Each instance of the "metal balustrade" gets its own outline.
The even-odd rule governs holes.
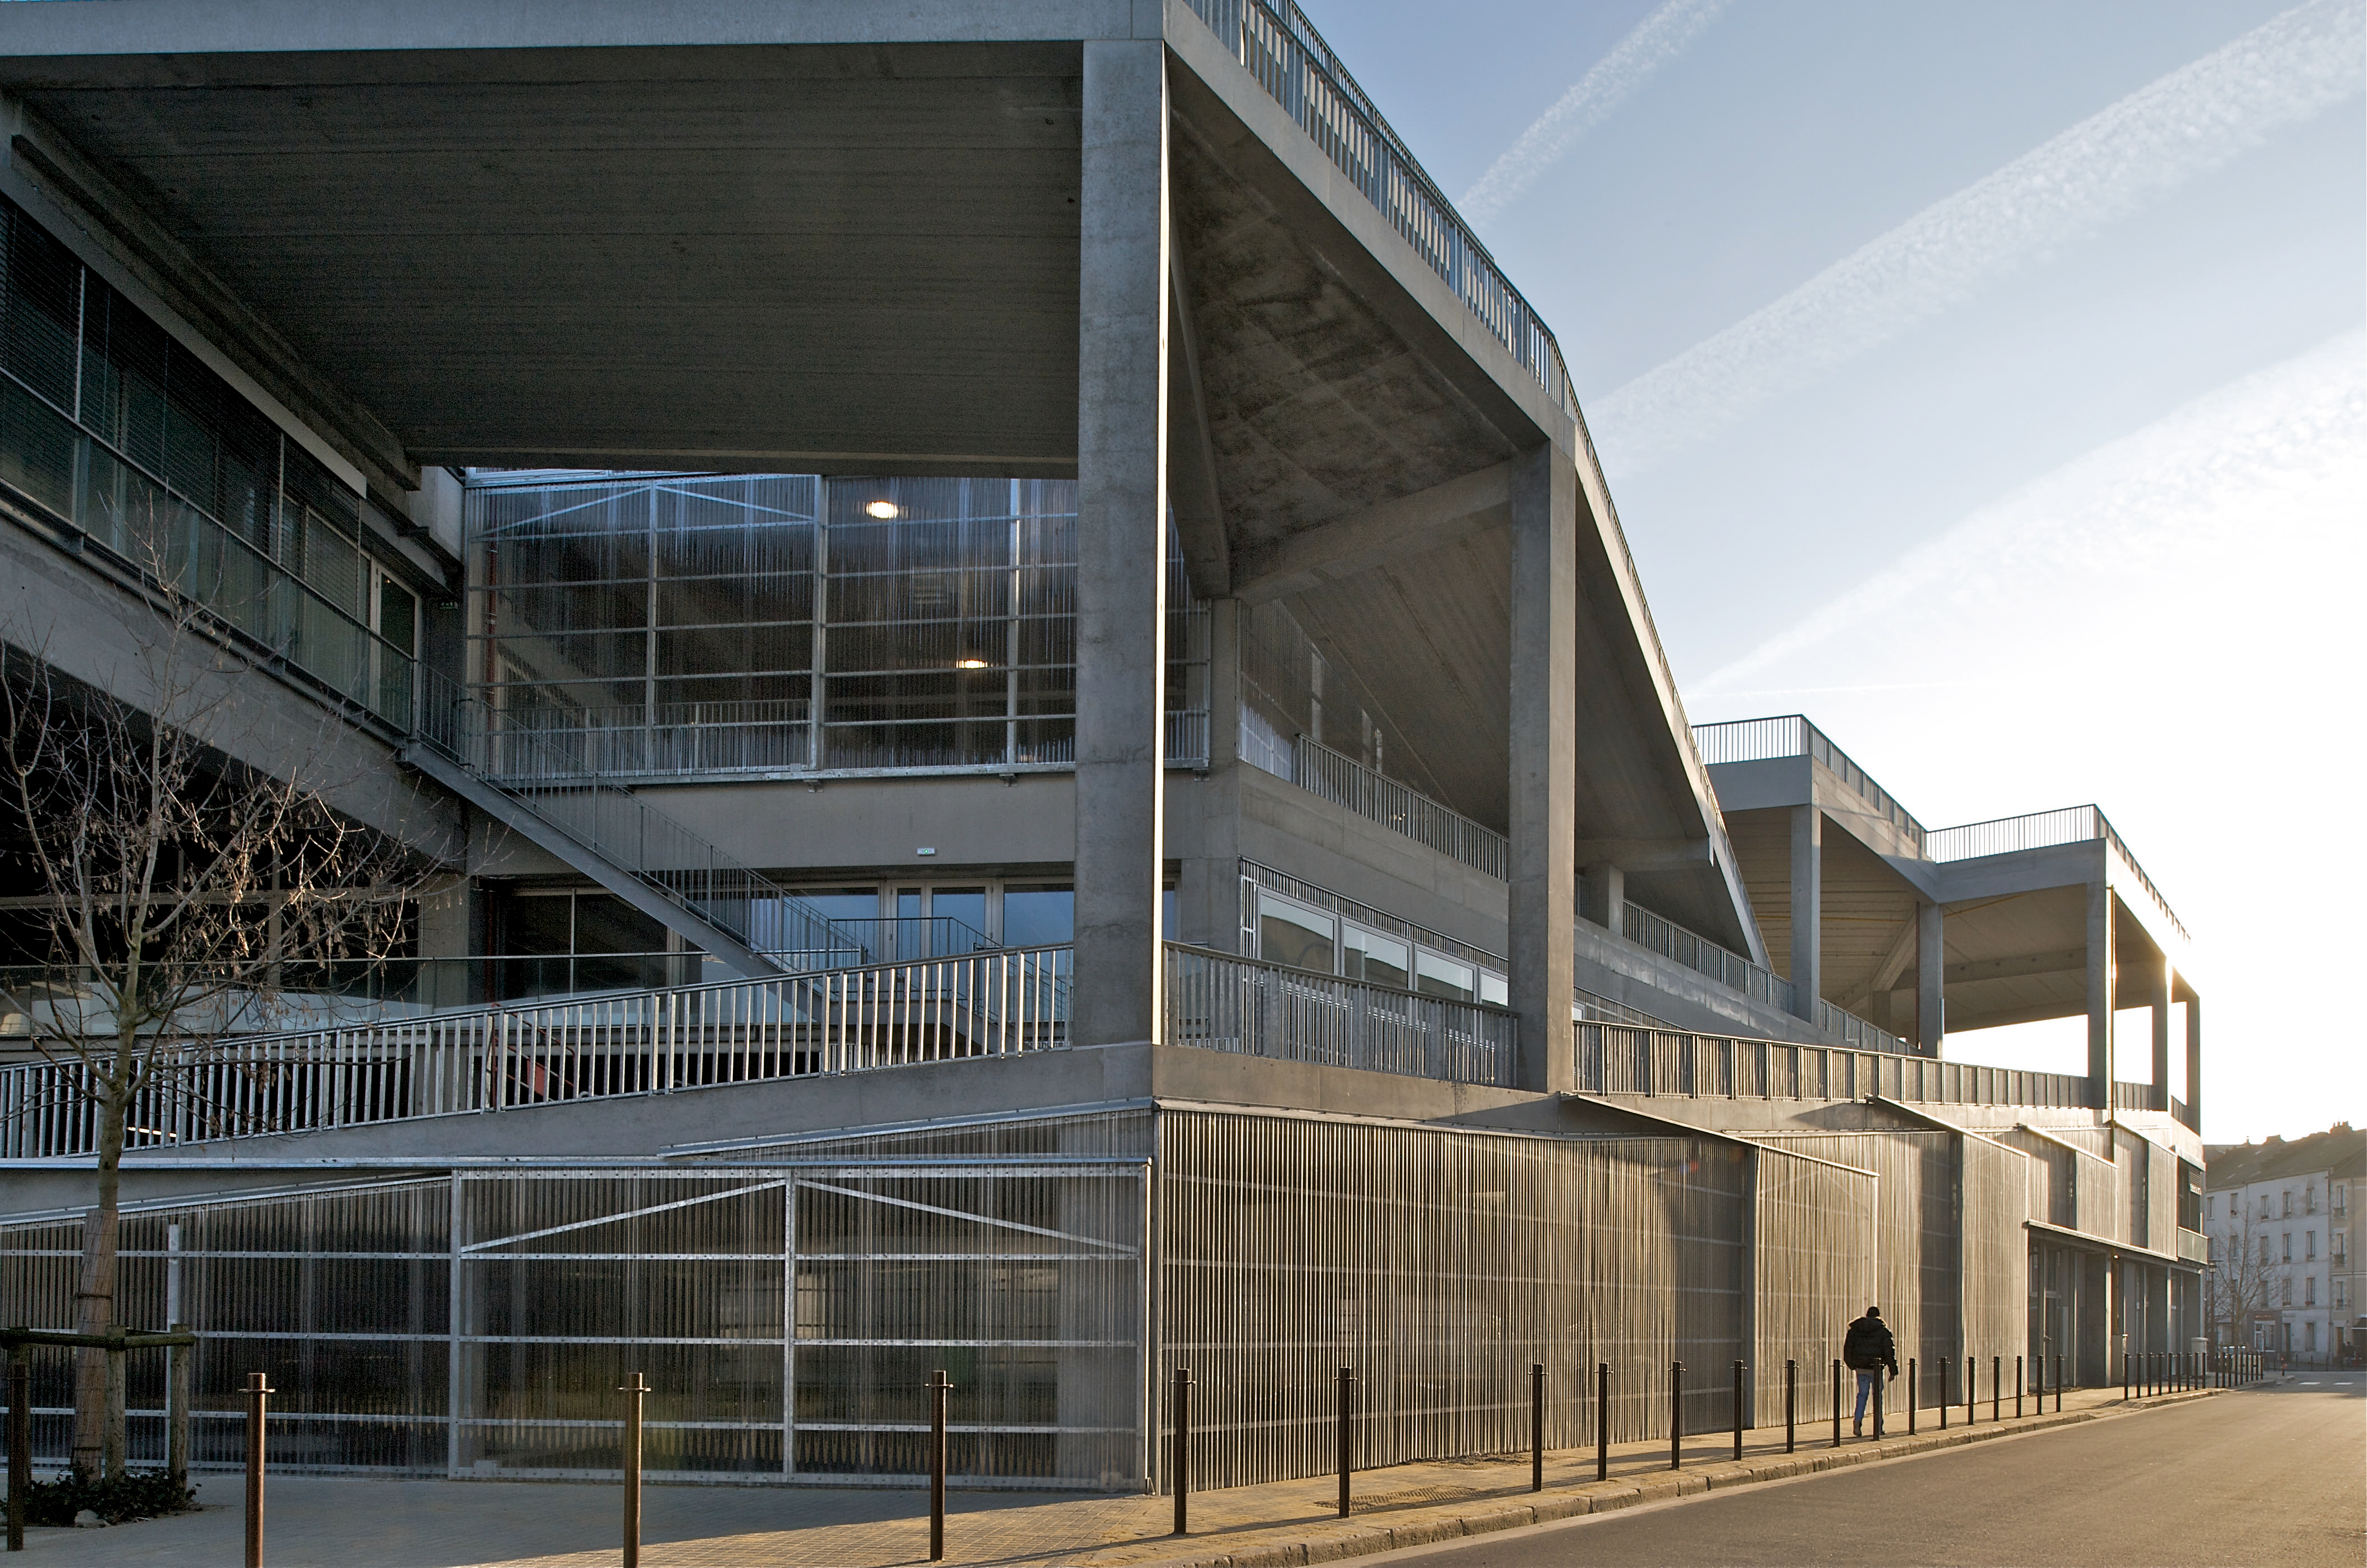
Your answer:
[[[1509,842],[1504,836],[1333,749],[1301,734],[1296,738],[1290,758],[1290,781],[1304,790],[1425,845],[1489,876],[1504,881],[1509,873]]]
[[[1297,6],[1283,0],[1187,0],[1224,49],[1240,62],[1478,319],[1566,412],[1578,407],[1555,339]]]
[[[577,843],[639,878],[695,915],[760,952],[830,953],[861,949],[810,904],[667,816],[638,795],[583,772],[581,765],[536,733],[492,724],[484,705],[440,672],[421,669],[419,738]]]
[[[2104,841],[2142,885],[2157,910],[2182,939],[2189,934],[2161,893],[2098,806],[2090,804],[1975,823],[1932,831],[1925,847],[1926,858],[1935,861],[1953,861],[2086,842]]]
[[[1907,1103],[2078,1108],[2087,1106],[2087,1080],[2082,1076],[2020,1071],[1844,1047],[1808,1045],[1583,1022],[1578,1026],[1577,1074],[1580,1092],[1601,1095],[1699,1098],[1854,1099],[1874,1095]]]
[[[1793,1011],[1795,991],[1792,983],[1706,937],[1629,902],[1621,903],[1621,933],[1627,940],[1704,975],[1757,1001],[1788,1013]]]
[[[1517,1018],[1505,1009],[1384,987],[1173,943],[1166,944],[1165,1004],[1169,1043],[1231,1053],[1467,1083],[1510,1086],[1517,1082]]]
[[[972,955],[383,1020],[364,1026],[248,1037],[210,1049],[162,1047],[128,1118],[127,1148],[149,1148],[573,1101],[655,1095],[711,1085],[832,1075],[1053,1049],[1066,1044],[1073,949],[1055,946]],[[0,1158],[89,1155],[96,1150],[97,1115],[78,1060],[0,1068]]]
[[[1927,850],[1928,829],[1804,715],[1792,715],[1693,725],[1693,735],[1704,764],[1716,765],[1805,756],[1826,767],[1879,816],[1891,823],[1929,858],[1944,858]]]

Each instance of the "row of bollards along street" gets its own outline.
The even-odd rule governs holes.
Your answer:
[[[2123,1356],[2123,1397],[2132,1399],[2202,1389],[2239,1387],[2266,1378],[2272,1360],[2264,1352],[2232,1350],[2219,1352],[2135,1352]],[[21,1341],[79,1341],[83,1336],[8,1332],[9,1365],[7,1550],[24,1551],[23,1501],[31,1482],[29,1378]],[[246,1420],[244,1552],[245,1568],[263,1568],[269,1387],[265,1372],[250,1372],[243,1391]],[[645,1400],[654,1391],[638,1370],[619,1391],[629,1401],[622,1447],[624,1568],[639,1568]],[[1982,1366],[1978,1358],[1934,1358],[1932,1405],[1920,1403],[1919,1358],[1906,1362],[1908,1432],[1915,1433],[1921,1410],[1931,1408],[1945,1429],[1961,1387],[1964,1423],[1977,1421]],[[939,1369],[923,1386],[930,1413],[927,1443],[930,1561],[945,1558],[950,1378]],[[1189,1534],[1194,1372],[1177,1368],[1171,1392],[1172,1534]],[[1353,1367],[1341,1366],[1335,1378],[1337,1513],[1351,1514],[1358,1379]],[[2044,1414],[2051,1384],[2055,1411],[2062,1410],[2064,1356],[2012,1361],[2012,1415],[2023,1416],[2027,1395]],[[1530,1490],[1544,1490],[1548,1369],[1534,1362],[1529,1369]],[[1610,1475],[1610,1401],[1614,1373],[1610,1362],[1593,1367],[1595,1480]],[[1684,1362],[1671,1361],[1666,1371],[1670,1470],[1682,1468]],[[1784,1452],[1797,1451],[1799,1361],[1786,1358],[1783,1373]],[[1732,1458],[1742,1460],[1747,1421],[1749,1365],[1732,1361]],[[2002,1421],[2006,1382],[2004,1357],[1988,1358],[1988,1420]],[[1844,1365],[1831,1360],[1831,1446],[1843,1446]],[[1885,1379],[1872,1379],[1871,1411],[1877,1437],[1886,1432]],[[145,1336],[180,1349],[194,1345],[196,1336],[177,1326],[171,1335]],[[177,1403],[182,1413],[176,1453],[186,1457],[186,1392]],[[176,1358],[176,1381],[186,1383],[187,1357]]]

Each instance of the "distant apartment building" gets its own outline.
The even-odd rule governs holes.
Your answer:
[[[2326,1131],[2290,1141],[2272,1136],[2263,1143],[2208,1146],[2204,1223],[2211,1247],[2210,1317],[2216,1344],[2248,1346],[2308,1362],[2339,1358],[2361,1345],[2361,1281],[2352,1233],[2355,1206],[2367,1192],[2367,1135],[2340,1121]]]

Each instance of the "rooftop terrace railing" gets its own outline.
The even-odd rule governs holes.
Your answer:
[[[2103,841],[2141,883],[2156,908],[2183,939],[2189,935],[2161,893],[2098,806],[2088,804],[1938,829],[1930,834],[1925,857],[1932,861],[1954,861],[2084,842]]]
[[[1565,411],[1578,407],[1554,337],[1297,6],[1287,0],[1187,0],[1193,11],[1378,211]]]
[[[1693,725],[1695,743],[1705,764],[1715,765],[1806,756],[1828,768],[1877,815],[1888,820],[1923,854],[1927,836],[1926,828],[1803,714]]]
[[[659,1095],[709,1085],[810,1077],[1052,1049],[1066,1044],[1072,948],[1024,949],[746,981],[619,993],[245,1038],[211,1050],[164,1047],[129,1118],[128,1148],[150,1148],[583,1100]],[[0,1067],[0,1158],[85,1156],[95,1152],[98,1121],[82,1062],[71,1060]]]

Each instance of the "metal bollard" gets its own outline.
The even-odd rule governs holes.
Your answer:
[[[1682,1424],[1681,1419],[1682,1377],[1684,1369],[1682,1361],[1671,1361],[1670,1369],[1670,1469],[1681,1469],[1682,1451],[1681,1441]]]
[[[1908,1385],[1908,1429],[1909,1436],[1917,1432],[1918,1410],[1920,1403],[1918,1387],[1919,1367],[1917,1358],[1909,1357],[1907,1369],[1907,1379]]]
[[[1877,1368],[1874,1375],[1873,1402],[1875,1437],[1879,1438],[1886,1435],[1886,1425],[1885,1412],[1887,1380],[1882,1376],[1883,1369]]]
[[[1745,1416],[1745,1384],[1746,1362],[1738,1358],[1733,1361],[1733,1459],[1738,1462],[1743,1456]]]
[[[930,1561],[941,1561],[945,1555],[946,1490],[948,1463],[947,1415],[951,1385],[947,1372],[941,1369],[933,1372],[929,1384],[931,1413],[930,1445]]]
[[[1611,1368],[1608,1362],[1599,1362],[1596,1370],[1597,1391],[1597,1480],[1608,1479],[1608,1396]]]
[[[1351,1367],[1343,1366],[1339,1369],[1337,1383],[1337,1466],[1338,1471],[1337,1513],[1340,1517],[1348,1517],[1351,1508],[1351,1476],[1353,1461],[1353,1424],[1354,1372]]]
[[[1964,1358],[1964,1365],[1966,1376],[1966,1407],[1965,1423],[1968,1427],[1976,1424],[1976,1408],[1977,1360],[1968,1354]]]
[[[2001,1357],[1992,1356],[1992,1424],[2000,1420],[2001,1400]]]
[[[1785,1362],[1785,1452],[1789,1454],[1796,1450],[1796,1358],[1787,1358]]]
[[[1181,1536],[1188,1534],[1188,1499],[1190,1488],[1190,1429],[1192,1375],[1187,1369],[1178,1368],[1174,1372],[1172,1408],[1173,1432],[1172,1471],[1173,1498],[1172,1535]]]
[[[2133,1355],[2124,1351],[2124,1403],[2132,1400],[2135,1394],[2134,1362]]]
[[[622,1562],[624,1568],[638,1568],[641,1532],[641,1483],[643,1468],[643,1421],[645,1395],[651,1391],[641,1372],[635,1371],[629,1383],[617,1390],[629,1397],[629,1413],[625,1424],[621,1466],[623,1488]]]
[[[1949,1358],[1942,1357],[1937,1360],[1940,1381],[1937,1402],[1940,1428],[1944,1431],[1948,1427],[1952,1392],[1952,1387]]]
[[[1544,1437],[1546,1369],[1544,1363],[1534,1363],[1531,1369],[1532,1460],[1532,1492],[1543,1491],[1545,1441]]]
[[[12,1552],[24,1551],[25,1505],[31,1483],[29,1346],[11,1346],[8,1363],[9,1404],[7,1435],[8,1466],[6,1516],[6,1550]]]
[[[1832,1403],[1832,1446],[1837,1449],[1842,1445],[1841,1426],[1844,1403],[1842,1364],[1837,1358],[1831,1363]]]
[[[2016,1360],[2016,1415],[2018,1419],[2024,1415],[2024,1399],[2026,1385],[2025,1357],[2018,1355]]]
[[[2055,1409],[2058,1414],[2061,1410],[2064,1375],[2063,1370],[2063,1355],[2057,1352],[2055,1357]]]
[[[271,1392],[265,1372],[248,1372],[246,1379],[246,1431],[244,1549],[246,1568],[262,1568],[265,1534],[265,1491],[268,1396]],[[632,1559],[629,1557],[626,1568],[632,1568]]]

